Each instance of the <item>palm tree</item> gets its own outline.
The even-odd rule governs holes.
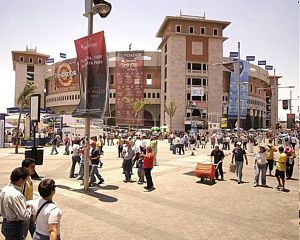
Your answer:
[[[174,116],[177,109],[177,106],[173,98],[166,107],[165,105],[165,107],[166,111],[169,116],[170,120],[170,132],[172,132],[172,120]]]
[[[23,112],[24,108],[29,107],[30,101],[30,97],[34,92],[36,88],[36,84],[35,86],[34,83],[30,81],[27,81],[25,86],[23,90],[18,97],[17,102],[18,107],[19,105],[20,110],[16,131],[16,138],[15,153],[18,154],[19,138],[19,131],[21,119],[21,116]]]

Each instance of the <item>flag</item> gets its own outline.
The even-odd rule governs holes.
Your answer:
[[[255,61],[255,56],[246,56],[246,61]]]
[[[262,61],[258,61],[258,65],[266,65],[266,60],[260,60]]]
[[[129,50],[131,50],[132,44],[131,42],[129,45]]]
[[[230,58],[234,58],[238,57],[238,52],[230,52]]]
[[[60,58],[66,58],[66,53],[60,53]]]
[[[273,66],[271,65],[265,65],[265,70],[273,70]]]
[[[49,63],[54,63],[54,58],[48,58],[47,61],[47,63],[51,64]]]

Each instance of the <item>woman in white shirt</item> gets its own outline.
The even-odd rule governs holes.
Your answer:
[[[257,186],[259,182],[259,176],[261,171],[261,178],[262,186],[265,187],[266,185],[266,166],[267,162],[266,155],[266,147],[262,145],[259,146],[259,150],[257,153],[255,157],[255,165],[254,167],[256,171],[256,174],[254,180],[254,187],[256,187]]]
[[[36,228],[35,232],[33,236],[33,240],[60,240],[60,222],[62,215],[60,210],[52,201],[52,199],[55,194],[55,183],[53,179],[43,179],[38,186],[38,190],[42,198],[38,199],[33,205],[33,212],[35,216],[36,220]]]

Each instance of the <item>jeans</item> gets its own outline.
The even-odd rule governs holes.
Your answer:
[[[235,161],[236,167],[236,173],[238,180],[238,182],[241,182],[242,180],[242,173],[243,165],[243,161]]]
[[[118,157],[121,158],[122,156],[123,146],[122,145],[118,145]]]
[[[180,156],[182,152],[183,156],[185,153],[184,148],[184,144],[179,144],[179,154]]]
[[[5,238],[5,240],[24,240],[23,225],[21,221],[17,222],[9,222],[4,219],[3,220],[1,231]]]
[[[51,154],[50,152],[51,156],[55,150],[56,154],[58,154],[57,147],[56,145],[52,145]]]
[[[269,166],[269,171],[271,172],[273,170],[274,160],[267,160],[266,169],[267,170]]]
[[[152,168],[145,168],[144,171],[145,171],[145,175],[147,183],[147,187],[145,188],[149,189],[153,187],[153,183],[151,173]]]
[[[79,163],[81,159],[80,156],[72,156],[72,164],[69,177],[72,178],[70,177],[74,177],[74,174],[76,163],[80,164]]]
[[[261,181],[263,186],[266,185],[266,164],[258,164],[257,162],[256,167],[256,174],[254,180],[254,185],[257,185],[259,182],[259,177],[261,171]]]
[[[293,173],[294,161],[291,163],[290,164],[289,159],[286,164],[286,174],[287,178],[291,178]]]
[[[220,172],[221,179],[223,179],[223,175],[222,162],[219,162],[217,166],[216,165],[215,173],[215,177],[217,180]]]
[[[93,175],[96,175],[100,182],[105,180],[103,178],[102,176],[101,176],[98,170],[98,165],[92,165],[90,173],[89,183],[91,184],[93,181],[93,179],[96,177]]]
[[[41,234],[37,232],[35,232],[33,238],[33,240],[49,240],[50,238],[51,237],[47,236]],[[57,238],[57,240],[61,240],[60,235],[58,235]]]
[[[123,160],[123,165],[122,163],[123,169],[124,174],[125,172],[125,179],[126,181],[130,181],[131,177],[132,161],[133,160]]]

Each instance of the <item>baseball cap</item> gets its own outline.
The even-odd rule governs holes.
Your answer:
[[[241,145],[242,143],[241,142],[237,142],[236,145]]]

